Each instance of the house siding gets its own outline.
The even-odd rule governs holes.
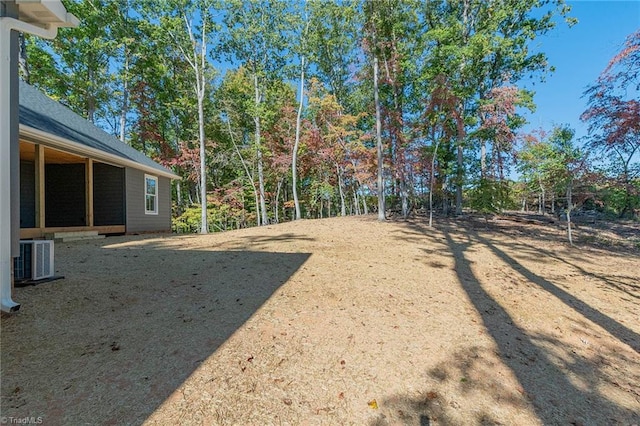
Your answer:
[[[131,168],[126,168],[125,178],[126,192],[126,233],[147,232],[167,232],[171,230],[171,182],[169,178],[158,176],[158,214],[145,214],[145,172]]]
[[[93,163],[93,188],[94,226],[125,225],[125,169],[101,163]]]

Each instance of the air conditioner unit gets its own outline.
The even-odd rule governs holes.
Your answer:
[[[14,259],[14,277],[16,281],[34,280],[32,281],[53,277],[55,272],[54,265],[54,241],[50,240],[24,240],[20,242],[20,257]]]

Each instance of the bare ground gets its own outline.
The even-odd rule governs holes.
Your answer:
[[[2,418],[41,417],[44,425],[72,424],[369,425],[465,425],[488,424],[521,425],[630,425],[640,423],[640,239],[638,223],[613,227],[581,226],[575,231],[578,248],[568,247],[563,232],[555,224],[509,216],[489,221],[470,217],[460,220],[437,219],[433,229],[422,219],[381,223],[368,216],[296,222],[205,236],[158,235],[110,237],[105,240],[56,244],[56,268],[66,279],[15,290],[15,299],[24,305],[17,315],[2,317]]]

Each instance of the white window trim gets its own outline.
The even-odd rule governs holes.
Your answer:
[[[158,202],[159,196],[158,177],[156,176],[145,174],[144,185],[144,209],[146,215],[158,215],[158,208],[159,210]],[[149,195],[147,192],[147,179],[154,180],[155,182],[155,186],[156,192],[154,196],[155,198],[155,204],[154,202],[155,210],[153,211],[147,210],[147,196]]]

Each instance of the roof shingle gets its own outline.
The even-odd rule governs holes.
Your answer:
[[[51,134],[69,141],[78,143],[139,164],[166,174],[174,174],[169,170],[132,147],[122,142],[116,137],[105,132],[87,120],[78,115],[66,107],[50,98],[36,88],[20,80],[19,93],[19,123],[24,125]]]

